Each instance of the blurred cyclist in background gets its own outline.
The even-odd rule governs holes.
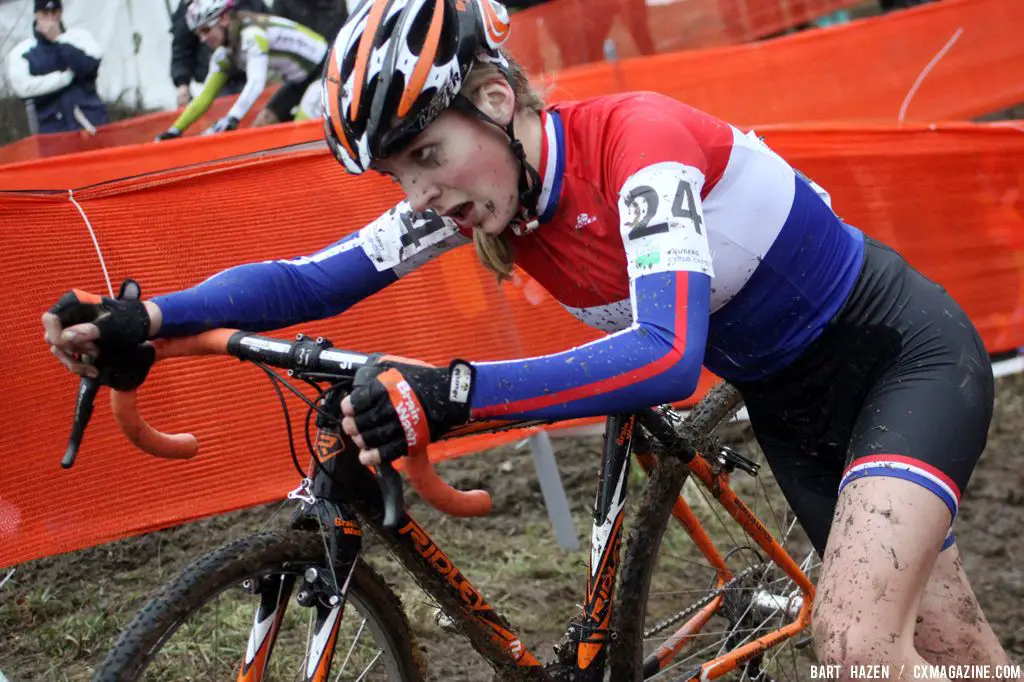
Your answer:
[[[221,88],[226,84],[233,69],[243,70],[246,75],[246,84],[231,110],[203,133],[211,134],[235,129],[263,91],[272,75],[280,76],[285,82],[254,122],[254,127],[280,122],[274,111],[274,99],[293,99],[296,90],[303,92],[294,121],[318,117],[321,113],[320,76],[328,49],[327,40],[313,31],[292,21],[271,15],[235,10],[233,0],[194,0],[186,12],[186,21],[202,42],[213,49],[209,72],[202,91],[189,105],[170,128],[158,136],[157,140],[177,138],[207,111]]]
[[[187,9],[193,0],[182,0],[171,16],[171,30],[172,36],[170,73],[172,82],[175,87],[176,102],[178,107],[185,107],[192,99],[190,84],[194,81],[201,85],[207,78],[213,50],[203,43],[189,27],[186,18]],[[245,72],[235,68],[229,75],[229,79],[219,92],[219,96],[238,95],[245,85]],[[268,7],[260,0],[235,0],[235,9],[266,13]]]

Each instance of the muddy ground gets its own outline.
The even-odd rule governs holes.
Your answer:
[[[283,526],[287,513],[274,515],[277,505],[246,511],[63,556],[22,564],[0,591],[0,668],[9,680],[86,680],[120,630],[150,593],[200,552],[266,525]],[[550,644],[564,632],[564,622],[577,611],[585,582],[587,550],[567,551],[559,548],[551,531],[527,448],[508,447],[445,465],[445,476],[460,485],[486,485],[494,492],[495,512],[487,518],[463,521],[442,518],[414,502],[413,512],[476,585],[518,627],[525,643],[544,659],[551,656]],[[1024,551],[1021,539],[1024,516],[1024,376],[999,381],[996,412],[988,448],[963,501],[955,530],[973,587],[996,632],[1016,662],[1024,662]],[[487,680],[488,672],[462,640],[441,632],[434,622],[434,609],[400,572],[384,568],[409,609],[414,628],[431,661],[432,680]],[[590,513],[599,459],[598,439],[586,437],[555,441],[558,460],[582,547],[589,547]],[[386,565],[387,556],[375,556],[374,563]]]

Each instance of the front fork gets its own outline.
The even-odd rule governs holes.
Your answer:
[[[612,597],[617,573],[622,534],[622,524],[627,496],[630,455],[636,421],[633,414],[620,414],[607,417],[600,478],[594,508],[592,537],[587,586],[582,617],[569,629],[569,640],[576,644],[576,679],[580,682],[600,682],[603,678],[609,640],[615,636],[610,627],[612,612]]]
[[[242,587],[251,594],[259,594],[260,602],[255,613],[244,660],[237,678],[241,682],[254,682],[264,679],[276,637],[293,592],[297,606],[316,609],[301,678],[302,682],[324,682],[328,680],[338,633],[342,620],[348,590],[361,547],[361,531],[356,520],[343,509],[325,500],[318,500],[317,507],[333,508],[335,515],[324,536],[326,543],[331,549],[331,569],[317,564],[306,567],[301,578],[293,574],[271,574],[246,580]]]
[[[600,682],[603,678],[609,641],[615,636],[610,629],[614,588],[618,568],[629,471],[629,460],[636,421],[634,414],[608,416],[600,478],[594,506],[591,551],[583,612],[567,632],[570,656],[574,653],[575,681],[580,682]],[[330,501],[331,477],[318,474],[311,485],[315,502],[304,509],[315,512],[319,528],[327,529],[326,540],[334,566],[333,575],[322,575],[323,570],[307,569],[295,599],[299,604],[317,609],[314,629],[302,678],[304,682],[327,681],[335,643],[341,622],[350,576],[360,551],[362,532],[358,521],[351,513]],[[243,666],[237,680],[249,682],[262,679],[275,637],[296,581],[295,576],[272,576],[255,587],[261,596]],[[321,424],[318,417],[319,429],[315,443],[318,457],[329,473],[350,441],[333,425]]]
[[[363,531],[355,515],[332,501],[332,473],[340,455],[352,442],[341,433],[338,423],[332,423],[320,413],[317,418],[318,429],[314,445],[318,460],[326,471],[315,470],[312,483],[305,481],[297,497],[306,501],[293,520],[293,528],[320,533],[325,545],[325,565],[307,566],[300,581],[293,573],[262,576],[245,581],[242,588],[261,597],[255,614],[245,657],[237,678],[239,682],[255,682],[264,679],[272,649],[292,593],[298,606],[315,609],[315,618],[300,679],[304,682],[328,682],[335,646],[343,615],[348,591],[361,549]],[[337,397],[328,393],[323,404]]]

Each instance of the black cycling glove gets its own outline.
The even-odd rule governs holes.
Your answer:
[[[441,437],[451,429],[469,421],[471,389],[475,371],[469,362],[454,359],[448,368],[437,368],[379,359],[374,363],[366,365],[357,371],[351,396],[356,425],[367,449],[377,448],[383,461],[390,461],[411,453],[425,453],[427,444]]]
[[[181,138],[182,132],[176,128],[172,127],[167,130],[161,133],[156,136],[154,141],[158,142],[167,140]]]
[[[82,302],[75,291],[69,291],[63,295],[49,311],[60,319],[63,328],[85,323],[93,323],[98,327],[100,334],[97,344],[100,348],[116,350],[131,348],[146,341],[149,335],[150,319],[147,311],[142,301],[137,299],[114,299],[104,296],[99,303]]]
[[[239,119],[232,116],[224,116],[209,127],[203,134],[206,135],[215,134],[235,130],[239,124]]]
[[[98,327],[100,335],[96,342],[102,353],[93,362],[99,372],[99,382],[121,391],[133,390],[143,383],[155,359],[155,348],[146,342],[151,321],[146,309],[140,298],[139,286],[132,280],[124,280],[118,298],[102,297],[99,303],[83,302],[75,291],[66,292],[49,311],[60,319],[62,328],[84,323],[93,323]]]

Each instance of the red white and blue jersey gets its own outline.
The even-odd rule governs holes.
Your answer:
[[[823,190],[804,178],[753,135],[667,97],[651,93],[632,93],[556,105],[544,111],[538,229],[522,235],[507,234],[515,261],[572,314],[609,335],[554,355],[507,361],[477,363],[471,400],[473,417],[560,419],[628,411],[684,399],[694,391],[702,364],[725,379],[740,382],[767,377],[789,364],[816,338],[845,301],[859,273],[863,255],[863,234],[836,218]],[[470,241],[453,222],[432,213],[414,214],[404,202],[358,232],[309,257],[234,267],[187,291],[155,298],[163,313],[162,336],[189,334],[218,325],[261,331],[336,314],[441,253]]]

